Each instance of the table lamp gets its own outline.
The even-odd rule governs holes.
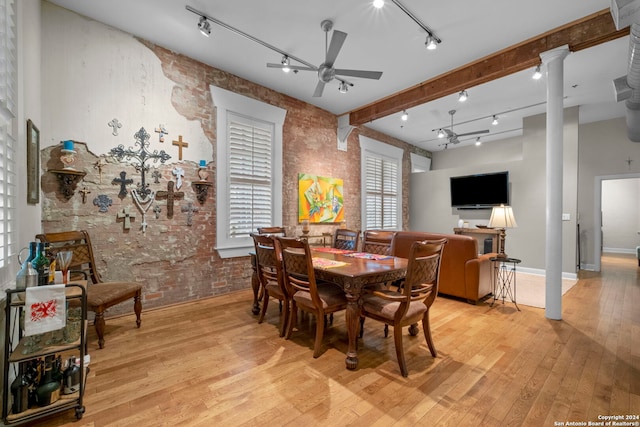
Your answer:
[[[509,206],[499,205],[501,206],[493,206],[491,216],[488,225],[488,227],[494,228],[500,230],[500,248],[497,257],[502,258],[506,258],[507,256],[504,250],[505,246],[506,228],[513,228],[517,227],[512,208]]]

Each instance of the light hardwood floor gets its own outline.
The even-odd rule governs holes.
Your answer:
[[[486,302],[476,306],[440,296],[432,308],[432,330],[439,357],[432,359],[422,335],[404,338],[409,377],[402,378],[396,361],[392,335],[384,339],[382,325],[368,319],[359,349],[360,365],[356,372],[344,369],[346,345],[344,315],[339,313],[325,335],[325,352],[317,359],[312,358],[314,319],[307,316],[288,342],[277,335],[277,303],[271,302],[265,323],[257,325],[257,317],[251,314],[251,291],[247,291],[163,309],[143,312],[142,329],[136,329],[133,315],[107,320],[105,349],[99,350],[93,330],[90,334],[91,371],[85,396],[86,413],[81,421],[76,421],[72,410],[33,425],[43,426],[185,426],[284,425],[301,426],[330,425],[387,426],[391,425],[458,426],[553,426],[566,421],[597,421],[600,415],[640,415],[640,269],[634,256],[610,256],[603,258],[603,273],[581,272],[579,282],[563,298],[563,321],[546,320],[544,310],[522,306],[520,313],[509,303],[491,308]]]

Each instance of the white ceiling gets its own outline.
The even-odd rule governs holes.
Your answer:
[[[267,87],[340,115],[385,97],[532,37],[609,7],[609,0],[477,0],[473,1],[451,0],[440,1],[400,0],[403,5],[443,40],[436,51],[425,50],[426,32],[389,0],[382,9],[375,9],[369,0],[334,0],[312,1],[290,0],[185,0],[48,0],[53,3]],[[480,136],[484,142],[520,135],[522,131],[522,118],[545,112],[546,80],[531,80],[533,68],[468,90],[469,100],[462,105],[454,94],[409,110],[409,121],[402,123],[399,113],[371,122],[368,126],[430,151],[437,151],[444,148],[433,129],[450,126],[449,110],[455,109],[454,129],[458,134],[489,128],[490,134]],[[580,105],[580,123],[625,116],[624,103],[615,103],[612,80],[626,74],[629,37],[622,38],[569,55],[565,60],[565,107]],[[336,80],[326,85],[322,98],[311,97],[318,81],[315,71],[301,71],[296,74],[266,67],[266,63],[280,63],[280,54],[212,23],[212,36],[206,39],[197,29],[198,17],[185,9],[187,5],[255,37],[285,52],[318,66],[324,61],[325,35],[320,25],[323,19],[332,19],[335,29],[349,34],[335,62],[335,68],[383,71],[381,80],[346,78],[355,85],[345,94],[339,93]],[[476,137],[471,137],[450,148],[472,144]],[[489,116],[499,115],[500,124],[492,127]]]

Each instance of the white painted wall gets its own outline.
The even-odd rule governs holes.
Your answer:
[[[190,146],[183,150],[183,160],[198,162],[202,158],[209,162],[213,160],[213,147],[205,137],[199,121],[188,120],[172,107],[171,99],[174,83],[164,76],[159,59],[146,47],[131,35],[83,17],[47,2],[43,2],[42,31],[49,35],[42,43],[42,61],[46,71],[43,75],[42,105],[54,106],[43,113],[41,132],[41,148],[58,144],[65,139],[86,142],[89,150],[97,155],[106,154],[119,144],[129,147],[134,147],[135,140],[133,135],[143,126],[151,136],[149,150],[163,150],[173,157],[166,163],[178,162],[178,148],[171,143],[181,135]],[[164,143],[159,143],[159,134],[153,132],[162,122],[169,132]],[[107,125],[115,117],[122,125],[117,136],[112,135],[112,128]],[[161,117],[161,123],[148,122],[149,117]]]
[[[640,210],[640,178],[624,179],[606,180],[602,182],[602,214],[603,252],[624,253],[635,253],[636,246],[640,245]]]

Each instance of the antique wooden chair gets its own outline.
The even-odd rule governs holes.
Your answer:
[[[351,250],[356,251],[358,247],[358,243],[360,232],[352,230],[338,228],[335,230],[332,247],[339,249]]]
[[[279,330],[281,338],[285,335],[290,309],[290,296],[285,284],[282,268],[282,258],[279,243],[273,236],[257,234],[252,233],[256,254],[257,272],[261,285],[264,290],[264,299],[258,323],[262,323],[266,313],[270,297],[274,297],[280,301],[281,322]]]
[[[413,324],[422,321],[424,335],[432,356],[436,358],[437,354],[431,335],[429,319],[429,310],[437,296],[440,265],[442,252],[447,239],[430,241],[414,242],[410,250],[404,287],[400,291],[386,290],[374,290],[362,296],[362,308],[361,315],[380,321],[394,327],[394,341],[398,363],[403,377],[408,376],[402,341],[402,328]]]
[[[285,227],[281,226],[271,226],[269,227],[259,227],[257,228],[258,234],[262,234],[278,236],[285,237],[286,235],[286,231]]]
[[[291,310],[286,338],[290,338],[294,327],[297,323],[297,309],[299,308],[304,311],[314,314],[316,318],[316,332],[313,357],[316,358],[320,356],[323,337],[326,324],[326,315],[346,309],[347,301],[344,291],[336,284],[316,281],[311,254],[307,240],[277,237],[281,247],[284,270],[285,282],[292,295]]]
[[[104,313],[108,308],[133,298],[134,304],[134,311],[136,315],[136,325],[140,328],[142,307],[141,302],[141,296],[142,284],[134,282],[103,282],[97,270],[90,238],[86,230],[73,231],[39,234],[35,237],[42,242],[50,243],[50,253],[55,256],[58,251],[69,250],[73,252],[72,260],[69,268],[72,274],[80,271],[88,281],[87,288],[87,309],[95,313],[94,323],[100,349],[104,347],[104,334],[105,324]]]
[[[363,232],[362,252],[364,252],[381,255],[390,255],[391,245],[395,232],[386,230],[367,230]]]

